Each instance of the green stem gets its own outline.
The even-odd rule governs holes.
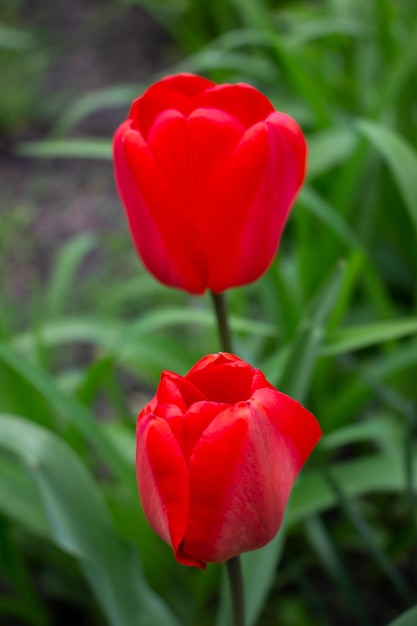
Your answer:
[[[221,349],[225,352],[232,352],[232,340],[224,294],[222,293],[218,294],[211,292],[212,299],[216,316],[217,325]]]
[[[226,561],[226,568],[228,576],[231,594],[232,603],[233,621],[234,626],[245,626],[245,618],[244,595],[243,578],[241,564],[239,556],[236,556]]]
[[[226,561],[226,568],[228,576],[231,595],[233,619],[234,626],[245,626],[245,608],[243,578],[241,564],[239,555]],[[212,299],[216,316],[218,332],[221,350],[225,352],[232,352],[232,339],[224,295],[211,292]]]

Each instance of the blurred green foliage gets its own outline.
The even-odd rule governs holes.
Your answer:
[[[237,354],[263,369],[271,382],[306,404],[319,420],[326,435],[297,482],[282,531],[270,546],[244,557],[249,625],[320,626],[335,624],[410,626],[415,623],[417,542],[416,494],[417,268],[417,5],[411,0],[318,0],[314,2],[165,0],[118,0],[119,11],[138,3],[168,30],[183,58],[165,72],[194,71],[220,81],[246,81],[265,91],[277,108],[295,116],[309,138],[309,174],[283,238],[277,260],[257,284],[227,293]],[[134,472],[134,432],[136,412],[153,391],[163,368],[184,373],[200,356],[218,349],[214,319],[207,297],[193,299],[160,286],[138,266],[123,234],[104,241],[99,233],[84,232],[56,250],[48,280],[34,285],[23,308],[11,291],[3,268],[0,324],[0,621],[13,615],[18,624],[53,625],[56,607],[74,607],[93,624],[124,626],[154,624],[195,626],[229,624],[228,601],[217,565],[202,573],[178,565],[144,520],[137,496]],[[111,158],[110,139],[71,135],[93,112],[126,106],[146,85],[116,85],[82,95],[61,112],[48,139],[18,144],[17,154],[39,158]],[[32,81],[32,39],[18,27],[0,30],[0,64],[8,65],[8,94],[0,99],[0,127],[14,133],[27,123],[40,98]],[[1,233],[4,258],[27,231],[25,210],[16,208],[14,219]],[[101,254],[94,273],[84,271],[93,254]]]
[[[41,76],[47,60],[46,52],[38,41],[35,35],[20,27],[19,23],[24,4],[20,2],[10,2],[6,0],[0,8],[0,135],[13,136],[27,128],[28,124],[36,118],[39,112],[41,93]]]

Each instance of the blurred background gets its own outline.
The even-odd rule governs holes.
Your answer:
[[[140,509],[134,477],[134,431],[137,412],[153,393],[162,368],[185,373],[200,356],[219,349],[209,297],[192,298],[160,285],[144,271],[133,250],[113,179],[110,138],[127,115],[131,101],[164,74],[190,70],[219,82],[248,82],[267,94],[277,109],[291,114],[304,130],[309,142],[309,175],[286,229],[276,262],[257,284],[227,293],[237,354],[264,370],[271,383],[300,400],[318,417],[326,436],[296,483],[284,529],[270,547],[244,557],[250,625],[276,626],[412,626],[417,623],[417,600],[416,413],[417,381],[417,4],[410,0],[93,0],[56,1],[1,0],[0,15],[0,623],[8,626],[99,625],[221,626],[228,623],[228,608],[220,566],[209,566],[204,574],[181,566],[148,527]]]

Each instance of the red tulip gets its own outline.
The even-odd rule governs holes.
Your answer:
[[[128,119],[118,128],[114,138],[114,163],[118,190],[126,211],[134,244],[146,267],[160,282],[194,293],[202,293],[207,288],[218,293],[228,288],[253,282],[264,273],[274,257],[287,217],[304,178],[306,161],[306,144],[301,130],[290,116],[276,111],[265,96],[247,84],[219,85],[195,75],[180,74],[164,78],[152,86],[133,103]]]
[[[232,354],[222,353],[205,356],[184,377],[164,370],[155,396],[139,415],[137,425],[136,469],[139,491],[145,516],[157,534],[173,548],[176,559],[182,564],[204,568],[207,562],[221,562],[241,553],[261,547],[271,540],[279,530],[286,504],[295,478],[320,437],[321,430],[314,416],[294,400],[274,388],[261,372]]]

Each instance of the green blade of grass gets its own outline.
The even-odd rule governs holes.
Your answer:
[[[19,144],[16,150],[17,156],[39,158],[81,158],[105,160],[111,160],[112,156],[112,152],[111,141],[107,139],[65,139],[59,140],[47,139],[49,140],[23,142]]]
[[[417,605],[416,605],[386,625],[389,626],[414,626],[417,622]]]
[[[92,233],[82,233],[60,248],[54,262],[52,273],[45,296],[46,302],[46,310],[48,317],[56,315],[65,309],[65,305],[73,286],[73,282],[77,271],[84,258],[96,245],[96,239]]]
[[[62,136],[66,135],[71,131],[84,119],[100,110],[107,108],[120,107],[124,107],[127,111],[133,99],[139,96],[145,90],[145,85],[135,85],[121,85],[93,91],[79,97],[66,108],[56,122],[52,132],[53,136]]]
[[[322,562],[325,570],[333,581],[336,588],[345,599],[358,624],[365,626],[370,626],[371,622],[366,608],[361,598],[359,591],[354,585],[350,575],[342,560],[341,556],[324,525],[320,518],[313,516],[308,519],[305,524],[306,534],[307,539],[315,552],[318,560]]]
[[[289,351],[284,371],[277,383],[278,387],[302,403],[305,398],[316,362],[319,356],[324,335],[324,327],[338,294],[342,281],[343,273],[339,267],[315,297],[308,313],[301,323],[295,339]]]
[[[19,51],[27,51],[33,48],[35,42],[33,37],[31,34],[24,31],[0,24],[0,49],[2,48],[8,50]]]
[[[336,126],[319,132],[313,135],[308,137],[308,148],[309,146],[307,175],[309,181],[320,176],[347,160],[353,152],[357,144],[358,140],[353,130],[345,126],[341,127]]]
[[[8,458],[4,453],[0,457],[0,510],[2,514],[37,536],[47,539],[48,533],[48,529],[47,520],[38,494],[33,488],[33,482],[19,462],[14,458]]]
[[[412,594],[408,584],[405,580],[403,576],[387,556],[380,544],[372,528],[367,522],[364,517],[360,514],[352,500],[343,492],[339,483],[334,477],[332,472],[326,467],[324,470],[324,477],[328,481],[330,488],[334,491],[339,503],[345,514],[352,524],[375,562],[381,569],[389,580],[399,596],[406,605],[409,605],[412,599]]]
[[[401,137],[393,131],[379,124],[366,120],[361,120],[358,124],[358,129],[374,146],[385,160],[395,180],[417,235],[417,155],[414,149]]]
[[[178,622],[166,606],[148,587],[142,575],[139,562],[131,547],[115,533],[110,516],[101,493],[82,462],[62,440],[45,429],[17,416],[0,415],[0,447],[17,456],[25,465],[40,495],[48,521],[51,538],[64,550],[73,555],[79,562],[96,596],[100,607],[112,626],[146,623],[178,626]]]
[[[310,187],[305,187],[302,191],[299,198],[299,203],[329,227],[348,248],[357,248],[362,249],[363,245],[359,238],[346,221],[315,191]]]
[[[72,397],[62,392],[51,377],[42,370],[22,359],[4,344],[0,342],[0,360],[6,364],[39,392],[55,410],[58,416],[63,416],[76,427],[79,432],[96,448],[102,459],[112,470],[129,484],[132,480],[132,468],[126,465],[112,444],[104,435],[99,425],[88,410]]]
[[[391,452],[378,453],[350,461],[339,462],[332,465],[332,474],[346,496],[351,497],[359,496],[370,493],[403,493],[405,484],[404,465],[402,453],[399,449]],[[302,472],[295,484],[290,500],[288,511],[288,522],[290,526],[311,515],[317,514],[337,506],[339,501],[334,491],[326,481],[320,470],[312,470],[308,472]],[[417,454],[414,446],[413,473],[417,474]]]
[[[329,333],[322,351],[322,356],[338,355],[376,345],[385,343],[394,340],[404,338],[417,333],[417,318],[410,318],[398,320],[379,322],[372,324],[360,325],[342,329],[334,330]]]

